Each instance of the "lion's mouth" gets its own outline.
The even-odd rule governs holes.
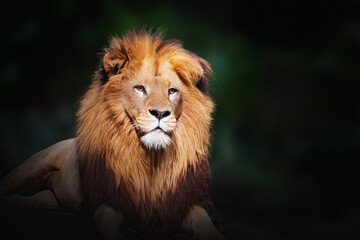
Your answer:
[[[142,130],[142,129],[138,127],[136,128],[135,129],[139,137],[139,138],[143,137],[143,136],[153,132],[160,132],[170,136],[171,134],[167,132],[159,126],[156,127],[149,131]]]
[[[171,137],[172,133],[167,131],[160,126],[160,120],[158,123],[156,127],[149,131],[150,130],[143,130],[145,129],[140,126],[140,124],[135,124],[131,121],[133,123],[132,125],[137,133],[139,138],[141,142],[146,148],[150,150],[153,149],[158,150],[163,149],[170,145],[172,141]]]
[[[157,132],[155,131],[160,132],[161,132],[171,137],[171,133],[166,131],[158,125],[158,126],[147,132],[143,132],[142,136],[143,135],[145,135],[151,132]]]
[[[152,130],[152,131],[159,130],[164,132],[164,130],[159,126],[157,126],[157,127]]]

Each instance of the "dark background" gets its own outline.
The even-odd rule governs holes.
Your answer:
[[[108,0],[95,3],[88,1],[63,0],[59,1],[2,1],[0,7],[0,74],[1,86],[0,99],[1,113],[0,124],[1,176],[33,154],[54,143],[75,136],[75,115],[79,100],[89,85],[99,60],[97,55],[107,43],[109,36],[144,27],[162,28],[166,30],[165,38],[181,39],[185,48],[208,60],[214,69],[215,77],[211,83],[211,93],[217,104],[213,125],[213,136],[210,162],[213,173],[213,195],[219,218],[223,222],[225,234],[232,239],[318,239],[329,238],[352,239],[359,237],[360,218],[359,195],[359,89],[357,83],[360,77],[360,1],[308,1],[292,0],[266,1],[252,0],[208,2],[190,1],[181,4],[174,1],[122,1]]]

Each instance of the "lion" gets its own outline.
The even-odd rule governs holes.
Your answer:
[[[223,235],[217,231],[210,218],[208,212],[213,206],[210,194],[211,174],[208,159],[208,148],[210,144],[210,128],[214,103],[208,91],[208,79],[212,71],[208,62],[183,48],[178,40],[162,40],[161,34],[152,34],[145,30],[138,32],[132,31],[125,33],[122,38],[116,36],[112,37],[104,51],[100,67],[95,73],[92,84],[81,101],[77,116],[77,132],[75,138],[57,143],[34,155],[5,176],[0,184],[1,198],[3,202],[29,208],[54,209],[65,208],[76,212],[87,211],[92,214],[94,223],[101,235],[107,239],[118,239],[122,237],[120,227],[126,224],[142,232],[165,233],[180,231],[192,232],[192,239],[224,239]]]

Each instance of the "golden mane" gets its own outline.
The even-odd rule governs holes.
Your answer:
[[[211,71],[209,64],[198,56],[183,49],[178,41],[172,40],[163,41],[159,35],[151,35],[145,31],[126,33],[122,39],[114,36],[104,54],[111,52],[123,57],[124,61],[116,71],[120,71],[124,78],[131,78],[139,69],[144,58],[149,58],[156,65],[159,60],[166,59],[186,87],[187,93],[182,100],[182,110],[172,137],[172,144],[163,150],[148,150],[140,142],[137,133],[133,127],[131,117],[122,107],[115,104],[115,98],[118,87],[115,83],[109,83],[105,70],[106,66],[102,65],[95,74],[94,81],[82,100],[77,115],[77,143],[79,162],[80,181],[84,198],[84,204],[91,212],[102,203],[108,204],[117,209],[121,209],[128,223],[141,226],[143,230],[147,229],[169,231],[180,226],[193,204],[198,204],[208,209],[211,205],[209,189],[211,175],[207,159],[210,134],[211,115],[214,105],[208,93],[207,78]]]

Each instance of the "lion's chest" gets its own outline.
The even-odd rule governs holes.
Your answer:
[[[171,185],[162,178],[158,177],[139,185],[133,185],[131,189],[128,185],[120,185],[116,199],[115,205],[123,214],[127,222],[136,227],[142,230],[147,230],[164,232],[179,230],[189,211],[196,204],[205,207],[211,206],[209,190],[210,178],[208,164],[200,164],[195,168],[191,167],[181,176],[179,176],[175,184]]]

